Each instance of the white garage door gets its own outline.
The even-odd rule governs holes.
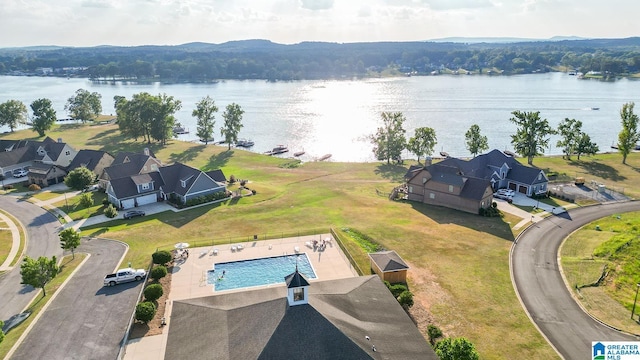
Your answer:
[[[157,198],[156,194],[150,194],[148,195],[142,196],[137,198],[137,203],[139,206],[153,203],[157,202]]]
[[[133,199],[129,199],[121,201],[122,208],[125,209],[129,209],[134,207],[135,205],[135,200]]]

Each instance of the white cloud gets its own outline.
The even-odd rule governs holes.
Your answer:
[[[325,10],[329,9],[333,7],[334,1],[332,0],[300,0],[302,8],[308,9],[311,10]]]

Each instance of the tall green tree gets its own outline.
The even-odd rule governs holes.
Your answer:
[[[549,135],[555,134],[555,130],[551,128],[546,119],[541,119],[539,111],[535,112],[529,112],[513,111],[512,114],[515,117],[509,118],[511,122],[515,123],[518,127],[515,135],[511,135],[512,140],[511,143],[514,147],[515,151],[520,155],[527,158],[528,165],[532,165],[534,157],[544,154],[544,149],[548,147],[549,143]]]
[[[74,228],[70,227],[59,233],[59,236],[62,249],[66,250],[70,250],[72,253],[72,258],[75,259],[75,250],[80,244],[81,237],[79,232],[77,232]]]
[[[592,142],[590,136],[585,133],[581,133],[576,146],[575,152],[579,161],[582,154],[587,155],[594,155],[600,151],[598,145],[594,142]]]
[[[221,135],[225,138],[225,142],[228,144],[228,149],[230,149],[231,143],[235,143],[238,139],[238,135],[240,131],[243,126],[242,119],[244,112],[239,105],[235,103],[230,103],[232,104],[227,105],[225,110],[222,116],[224,119],[224,124],[221,128]]]
[[[429,156],[433,153],[437,140],[436,133],[434,129],[429,127],[421,127],[415,129],[414,136],[410,138],[407,145],[407,149],[413,154],[417,155],[417,160],[419,164],[421,155]]]
[[[566,118],[559,123],[557,132],[561,135],[561,139],[557,141],[556,146],[561,148],[567,159],[570,160],[572,154],[576,153],[576,149],[580,138],[582,133],[582,122],[578,120]]]
[[[638,131],[638,124],[639,118],[634,112],[634,101],[623,105],[620,113],[622,128],[618,136],[618,151],[622,154],[623,158],[622,163],[626,164],[627,157],[632,150],[634,150],[637,143],[640,139],[640,135]]]
[[[57,116],[56,112],[53,108],[52,104],[50,99],[45,98],[41,98],[34,101],[30,104],[33,113],[32,124],[32,130],[37,132],[40,137],[45,136],[46,132],[52,128],[55,123]]]
[[[474,346],[470,341],[463,337],[457,338],[446,338],[436,343],[434,349],[440,360],[479,360],[479,355]]]
[[[8,126],[13,133],[15,129],[19,124],[24,124],[27,120],[28,112],[26,106],[21,101],[15,100],[8,100],[0,105],[0,125]]]
[[[209,140],[213,137],[215,122],[215,114],[219,108],[215,105],[215,101],[208,95],[196,104],[196,108],[192,111],[192,116],[197,118],[197,131],[196,135],[207,145]]]
[[[163,94],[155,96],[143,92],[133,95],[131,100],[124,99],[120,97],[114,98],[120,131],[127,137],[136,139],[142,137],[148,144],[153,140],[158,141],[164,145],[168,139],[172,136],[174,127],[176,123],[174,115],[181,107],[181,101],[174,99],[174,97]]]
[[[388,165],[391,159],[400,159],[402,151],[405,149],[406,145],[405,135],[406,131],[403,127],[405,120],[403,113],[399,112],[392,113],[390,112],[382,112],[381,115],[383,126],[378,128],[375,135],[371,135],[370,142],[374,145],[373,152],[377,160],[386,160]]]
[[[43,256],[39,257],[37,260],[26,256],[21,264],[21,268],[22,284],[30,285],[36,288],[41,288],[43,291],[43,297],[46,296],[45,286],[58,274],[59,270],[56,257],[54,256],[50,259]]]
[[[479,153],[485,151],[489,149],[488,141],[487,137],[481,134],[479,125],[473,124],[465,134],[466,146],[467,150],[475,157]]]
[[[73,96],[69,97],[64,107],[65,111],[68,111],[73,119],[82,121],[83,123],[94,120],[102,113],[101,96],[98,92],[90,92],[84,89],[78,89]]]
[[[70,188],[77,190],[83,190],[94,181],[95,175],[92,171],[85,167],[81,166],[70,171],[64,179],[64,183]]]

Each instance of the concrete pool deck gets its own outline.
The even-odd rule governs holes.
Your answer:
[[[165,313],[167,325],[163,329],[163,334],[130,340],[127,344],[124,360],[141,360],[164,359],[164,355],[170,323],[170,316],[173,301],[240,291],[247,291],[247,288],[220,291],[216,292],[213,284],[207,284],[207,271],[213,269],[213,263],[219,263],[294,254],[297,246],[301,254],[305,252],[318,278],[309,280],[312,287],[314,282],[352,277],[358,276],[342,251],[330,234],[317,234],[292,238],[264,240],[212,246],[189,249],[189,257],[183,262],[178,262],[173,268],[171,283],[171,290],[166,304]],[[320,243],[327,238],[332,238],[331,242],[327,243],[323,252],[306,245],[313,244],[314,239]],[[266,285],[253,287],[248,289],[257,289],[276,286],[284,286],[284,282],[279,284]],[[242,246],[242,250],[238,250],[238,245]],[[216,256],[214,249],[218,250]],[[233,246],[236,250],[232,252]]]

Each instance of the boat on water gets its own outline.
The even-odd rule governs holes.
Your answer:
[[[173,133],[177,135],[186,134],[190,133],[189,132],[189,130],[183,127],[179,126],[175,126],[173,129]]]
[[[592,107],[589,109],[594,110],[598,110],[601,108],[597,107]]]
[[[446,152],[444,151],[441,151],[440,154],[441,156],[447,158],[451,156]]]
[[[246,148],[251,147],[255,145],[254,141],[247,139],[240,139],[236,142],[235,146],[238,147],[244,147]]]
[[[266,155],[275,155],[285,153],[289,151],[288,147],[283,145],[278,145],[275,147],[270,151],[265,152]]]
[[[294,155],[296,157],[297,157],[301,156],[305,154],[305,151],[297,151],[299,152],[295,152]]]
[[[333,155],[331,154],[327,154],[323,155],[322,157],[320,157],[318,161],[323,161],[328,159]]]

